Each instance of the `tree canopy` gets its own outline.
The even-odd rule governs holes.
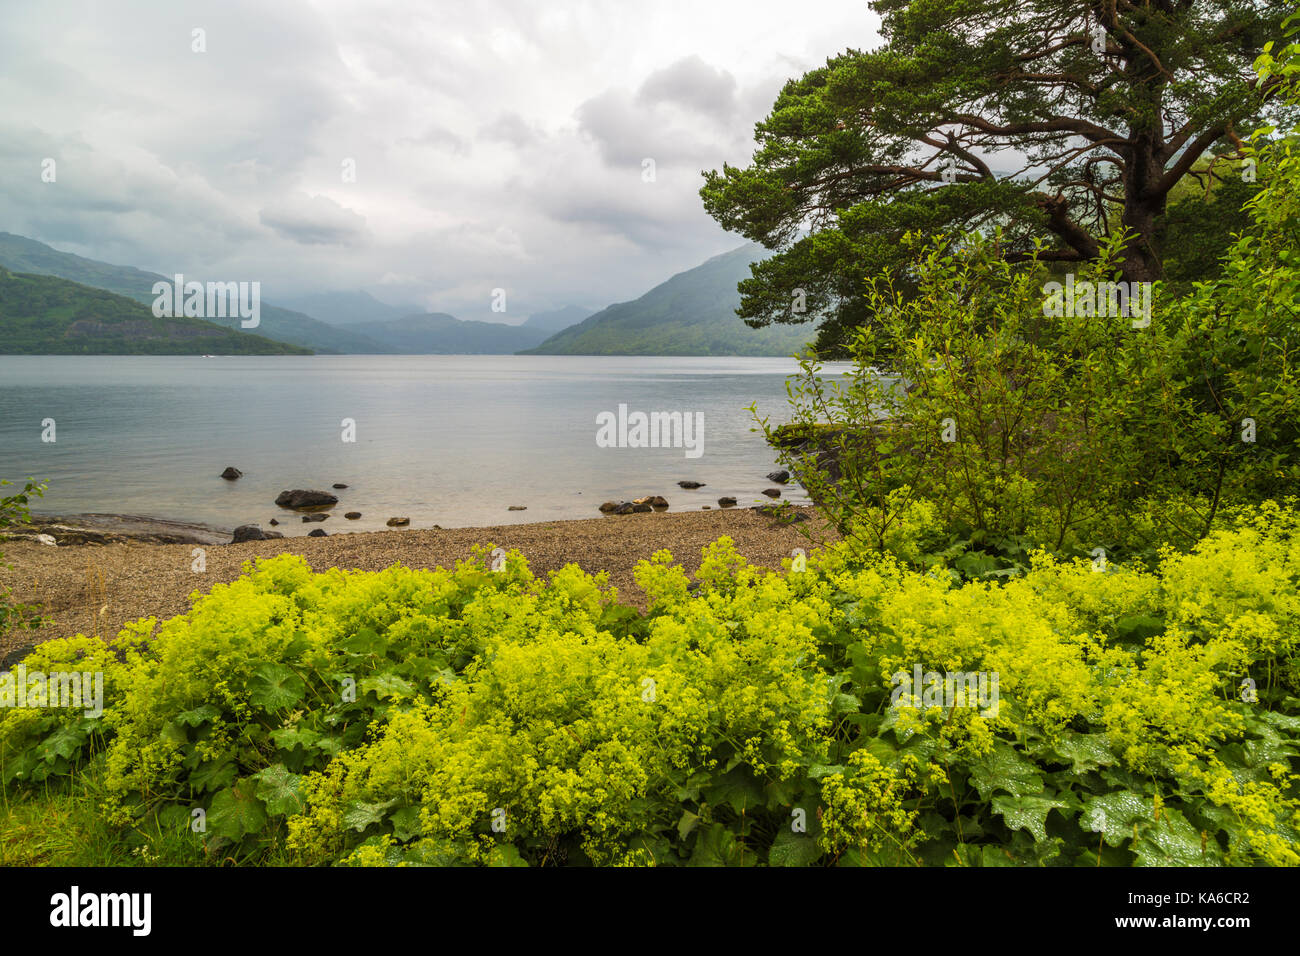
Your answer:
[[[822,319],[819,345],[833,349],[849,329],[870,323],[863,277],[892,266],[902,269],[899,240],[905,232],[952,233],[1001,227],[1001,252],[1010,262],[1031,258],[1066,264],[1094,261],[1107,238],[1120,229],[1130,236],[1119,265],[1125,281],[1151,281],[1165,274],[1161,242],[1170,194],[1190,173],[1221,157],[1240,157],[1243,138],[1268,117],[1281,122],[1288,107],[1268,99],[1279,78],[1258,76],[1252,67],[1267,41],[1278,38],[1294,3],[1186,0],[875,0],[870,5],[882,18],[883,45],[869,52],[851,49],[785,86],[756,132],[757,148],[748,167],[706,172],[701,193],[706,209],[724,227],[777,251],[741,283],[741,315],[751,326]]]

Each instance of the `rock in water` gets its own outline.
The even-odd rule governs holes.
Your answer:
[[[274,502],[278,506],[291,509],[297,509],[335,505],[339,501],[336,496],[324,491],[296,489],[281,492]]]
[[[325,521],[329,517],[327,514],[319,513],[304,515],[301,519],[303,523],[321,522]]]
[[[527,510],[526,506],[521,506],[513,505],[508,507],[508,511],[522,511]]]
[[[724,508],[733,507],[737,505],[737,500],[735,497],[725,496],[718,499],[718,505]]]
[[[348,512],[343,516],[347,519],[352,520],[360,519],[362,517],[362,513],[353,511],[352,512]]]
[[[234,530],[232,543],[239,543],[247,541],[262,540],[266,540],[266,535],[257,524],[239,526]]]
[[[619,502],[610,501],[606,501],[599,506],[599,510],[603,513],[610,513],[614,512],[619,508],[620,504]]]
[[[780,489],[763,489],[762,494],[771,498],[777,498],[781,497],[781,493]]]
[[[391,517],[386,524],[390,527],[397,527],[408,526],[410,523],[410,517]]]
[[[232,466],[224,469],[220,476],[221,478],[232,481],[236,480],[242,477],[242,472]]]
[[[315,529],[308,533],[308,537],[325,537],[329,535],[322,529]]]
[[[272,518],[274,519],[270,519],[269,524],[272,526],[278,526],[280,522],[279,523],[278,519]]]
[[[336,489],[340,490],[349,488],[347,484],[340,483],[336,483],[332,485],[332,489]]]
[[[771,481],[778,484],[786,484],[790,479],[790,475],[789,471],[782,469],[770,473],[766,475],[767,480]]]
[[[696,489],[706,486],[703,482],[689,481],[680,481],[676,484],[685,489]]]

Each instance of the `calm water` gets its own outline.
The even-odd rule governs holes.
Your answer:
[[[521,356],[102,357],[0,356],[0,478],[38,477],[51,485],[38,510],[48,513],[107,512],[199,522],[227,529],[280,517],[284,533],[381,529],[392,515],[410,516],[413,527],[451,527],[596,517],[601,501],[663,494],[673,511],[696,510],[723,495],[738,497],[741,506],[759,502],[775,460],[744,407],[754,402],[777,423],[788,416],[784,379],[796,369],[793,360],[752,358],[680,358]],[[630,410],[704,413],[704,455],[690,460],[680,448],[597,448],[597,413],[616,410],[621,402]],[[273,504],[281,489],[329,489],[334,482],[349,484],[329,521],[308,525]],[[57,442],[42,442],[42,419],[56,420]],[[356,420],[356,443],[341,441],[344,418]],[[228,464],[243,470],[244,478],[230,483],[217,477]],[[707,483],[705,488],[686,492],[675,483],[683,478]],[[798,486],[788,485],[786,499],[807,501]],[[362,511],[364,519],[346,522],[342,513]]]

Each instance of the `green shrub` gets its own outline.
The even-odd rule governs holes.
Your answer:
[[[997,865],[1300,864],[1300,698],[1300,514],[1273,504],[1233,513],[1191,553],[1168,549],[1155,569],[1031,555],[1022,577],[962,583],[942,555],[926,555],[919,571],[889,554],[862,559],[846,544],[810,556],[806,570],[763,571],[750,566],[726,538],[707,547],[696,588],[664,551],[636,569],[651,608],[643,615],[621,605],[605,579],[570,566],[538,581],[516,553],[495,573],[484,556],[449,571],[313,572],[295,555],[258,561],[170,622],[139,621],[108,645],[84,637],[42,644],[25,662],[30,670],[102,669],[108,688],[104,716],[17,709],[0,710],[0,773],[11,801],[24,805],[61,780],[97,779],[107,823],[123,834],[155,828],[172,848],[202,810],[207,832],[190,835],[211,857],[319,864]],[[899,700],[896,674],[997,674],[995,700]]]

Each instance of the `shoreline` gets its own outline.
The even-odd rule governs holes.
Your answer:
[[[470,558],[473,545],[492,545],[521,551],[536,576],[575,562],[586,572],[608,571],[621,602],[644,609],[644,597],[631,575],[637,562],[664,548],[691,574],[699,567],[702,548],[723,535],[731,536],[739,552],[755,565],[774,569],[797,548],[807,549],[837,539],[811,507],[794,508],[808,519],[791,525],[745,507],[705,511],[657,512],[464,528],[360,531],[315,538],[300,536],[244,542],[203,544],[204,572],[192,571],[197,543],[150,543],[136,538],[84,546],[52,546],[14,536],[0,544],[9,568],[0,567],[0,584],[9,586],[20,603],[42,603],[47,624],[40,629],[0,635],[0,662],[33,643],[79,634],[113,637],[126,622],[142,617],[169,618],[189,611],[189,595],[238,578],[244,561],[286,553],[300,554],[317,572],[331,567],[376,571],[398,562],[413,568],[453,567],[457,560]]]

